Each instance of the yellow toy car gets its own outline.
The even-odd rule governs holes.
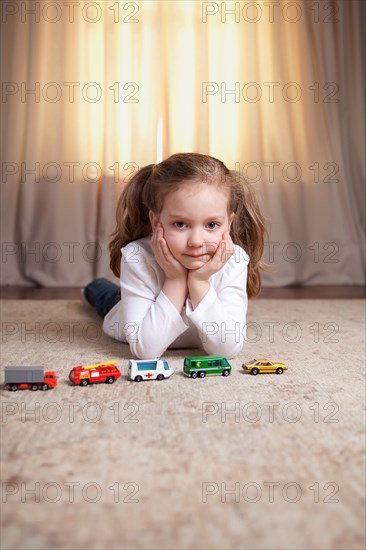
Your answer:
[[[288,368],[285,364],[277,362],[272,362],[267,359],[263,358],[257,358],[242,364],[243,371],[249,372],[253,375],[257,375],[259,373],[271,373],[282,374],[284,370],[287,370]]]

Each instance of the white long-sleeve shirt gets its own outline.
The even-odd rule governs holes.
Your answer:
[[[121,268],[121,301],[113,307],[104,319],[103,330],[110,336],[120,341],[129,343],[131,352],[140,359],[160,356],[169,348],[188,348],[203,347],[207,355],[220,355],[230,359],[241,351],[244,341],[247,306],[247,269],[249,258],[246,252],[235,244],[235,252],[228,260],[222,269],[209,278],[210,289],[193,311],[191,301],[187,298],[181,314],[162,291],[165,275],[155,259],[150,243],[150,236],[130,243],[122,249]]]

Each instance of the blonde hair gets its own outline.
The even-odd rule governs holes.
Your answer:
[[[265,226],[263,217],[259,209],[253,190],[243,176],[237,172],[228,170],[224,163],[211,156],[195,153],[179,153],[171,156],[157,165],[151,164],[140,169],[127,183],[122,192],[117,205],[116,217],[117,225],[109,245],[111,257],[110,266],[115,276],[120,277],[121,255],[121,248],[133,241],[151,235],[152,231],[149,216],[149,211],[159,214],[163,206],[164,200],[167,194],[175,190],[185,181],[197,180],[218,185],[229,191],[229,213],[235,213],[230,232],[231,237],[234,243],[241,246],[247,253],[250,259],[248,269],[247,291],[249,297],[254,297],[259,294],[261,287],[261,272],[263,268],[262,257],[264,245]]]

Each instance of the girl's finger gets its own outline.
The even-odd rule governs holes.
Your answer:
[[[234,245],[231,238],[229,232],[225,233],[223,244],[224,244],[223,249],[223,261],[225,262],[233,255],[234,251]]]
[[[159,239],[159,245],[160,243],[162,253],[164,257],[167,262],[171,261],[171,256],[168,247],[164,238],[163,237]]]

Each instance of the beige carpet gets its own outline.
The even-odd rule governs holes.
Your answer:
[[[126,380],[128,348],[102,335],[97,316],[84,310],[77,301],[2,301],[2,370],[5,365],[43,365],[58,372],[60,386],[48,392],[19,391],[15,394],[2,389],[2,547],[8,549],[334,549],[350,550],[365,548],[365,519],[364,433],[365,376],[364,302],[357,300],[324,301],[320,300],[258,300],[250,303],[248,341],[241,356],[232,361],[233,373],[228,378],[214,377],[194,381],[182,376],[182,360],[191,350],[169,352],[164,355],[176,371],[169,380],[137,383]],[[72,387],[67,380],[72,366],[116,359],[124,377],[111,386]],[[245,375],[240,363],[256,356],[265,356],[285,362],[290,369],[282,375]]]

